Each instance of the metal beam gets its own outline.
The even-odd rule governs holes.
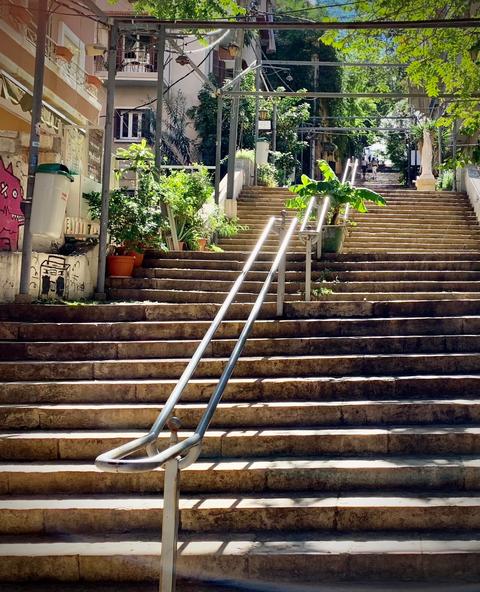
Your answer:
[[[352,93],[330,92],[313,92],[309,91],[305,92],[295,91],[260,91],[259,96],[268,97],[280,97],[315,98],[371,98],[388,99],[411,98],[432,98],[425,94],[417,93]],[[469,97],[460,97],[450,94],[445,94],[439,95],[435,98],[449,99],[459,101],[479,101],[480,97],[480,93],[476,93]],[[225,97],[256,97],[256,91],[229,91],[225,93]]]
[[[147,30],[147,25],[155,28],[162,24],[173,30],[212,30],[221,28],[226,29],[261,30],[314,30],[318,31],[335,30],[384,30],[458,28],[463,29],[480,28],[480,18],[467,18],[419,20],[381,21],[350,21],[346,22],[332,21],[327,22],[263,21],[237,21],[217,20],[213,21],[203,20],[194,20],[162,21],[149,17],[133,17],[136,21],[132,23],[132,14],[116,15],[115,19],[122,23],[122,29],[139,30],[138,24],[141,23]]]
[[[324,132],[347,131],[357,131],[366,133],[370,131],[388,131],[402,133],[407,133],[410,131],[403,128],[379,127],[345,127],[314,126],[310,127],[302,127],[297,130],[305,133],[314,132]]]
[[[301,60],[265,60],[262,65],[273,66],[281,66],[283,65],[288,66],[313,66],[336,67],[340,66],[343,67],[397,67],[406,68],[409,64],[391,63],[382,63],[360,62],[344,62],[340,61],[336,62],[332,61],[317,61],[317,62]]]
[[[81,0],[82,4],[94,13],[103,24],[109,24],[110,20],[109,16],[99,8],[93,0]]]

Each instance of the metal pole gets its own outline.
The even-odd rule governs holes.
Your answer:
[[[231,102],[230,126],[228,159],[227,188],[227,199],[233,199],[234,192],[235,158],[238,130],[239,108],[240,101],[239,97],[234,97]],[[235,59],[234,78],[239,75],[242,69],[242,59],[244,39],[244,30],[240,29],[236,38],[236,41],[239,48]],[[238,81],[235,86],[234,90],[235,90],[240,88],[240,81]]]
[[[166,31],[164,26],[160,26],[157,41],[157,101],[156,116],[155,139],[155,165],[158,171],[162,163],[162,138],[163,116],[164,88],[164,60],[166,37]],[[165,206],[162,202],[162,212],[166,214]]]
[[[315,142],[313,137],[311,138],[310,139],[310,177],[314,179],[315,171]]]
[[[254,139],[254,172],[253,185],[256,186],[257,184],[257,144],[259,140],[259,111],[260,99],[258,94],[255,99],[255,116]],[[261,59],[261,49],[260,42],[258,42],[257,47],[257,68],[255,72],[255,90],[258,91],[260,90],[260,77],[261,69],[260,71]]]
[[[176,584],[176,563],[177,551],[179,504],[179,462],[177,458],[173,458],[165,464],[164,477],[164,504],[162,516],[162,536],[161,559],[161,578],[159,592],[175,592]],[[178,430],[180,427],[180,421],[174,417],[169,420],[167,425],[171,430],[170,446],[178,443]]]
[[[407,136],[406,146],[407,158],[407,171],[406,169],[407,177],[407,187],[411,187],[412,183],[411,174],[411,140],[409,136]]]
[[[305,302],[310,302],[311,298],[311,275],[312,253],[312,240],[311,235],[307,235],[306,240],[306,260],[305,283]]]
[[[217,111],[216,134],[216,144],[215,167],[215,202],[218,206],[219,202],[220,193],[221,161],[221,154],[222,134],[223,112],[223,97],[220,95],[218,95],[217,100]]]
[[[102,200],[100,222],[98,268],[95,299],[105,299],[106,256],[108,235],[108,215],[110,191],[111,161],[113,138],[114,104],[117,51],[118,31],[116,24],[112,24],[109,35],[108,69],[106,108],[104,138],[104,143],[102,177]]]
[[[48,7],[47,0],[40,0],[38,8],[38,16],[33,94],[33,101],[31,117],[30,142],[27,185],[25,201],[21,204],[24,215],[24,226],[19,293],[16,297],[16,301],[27,303],[31,301],[29,293],[32,251],[32,236],[30,230],[31,213],[36,169],[37,169],[40,143],[39,127],[41,122],[42,101],[43,95],[45,62],[46,34],[48,18]]]
[[[322,251],[322,235],[323,237],[322,228],[318,236],[317,234],[316,253],[316,259],[319,260],[321,259]],[[317,197],[317,222],[320,218],[323,205],[323,199],[321,203]]]
[[[272,120],[272,151],[276,151],[277,143],[277,105],[275,101],[273,105]]]
[[[276,313],[278,317],[283,316],[285,293],[286,271],[286,251],[282,257],[278,268],[277,283],[277,298]],[[286,234],[286,210],[282,210],[281,215],[282,219],[279,231],[279,245],[282,245]]]
[[[164,60],[166,40],[166,30],[164,25],[159,27],[157,43],[157,104],[156,115],[155,138],[155,165],[159,175],[162,162],[162,141],[163,119],[164,89]],[[168,220],[174,249],[179,250],[175,219],[172,210],[168,205],[161,201],[160,204],[161,212]]]
[[[458,124],[458,120],[455,118],[453,128],[452,147],[454,167],[453,175],[454,173],[453,182],[453,190],[457,192],[457,165],[456,161],[457,149],[457,144]]]

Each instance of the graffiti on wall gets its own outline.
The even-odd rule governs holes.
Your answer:
[[[82,272],[80,260],[75,261],[71,266],[64,256],[52,254],[47,255],[39,254],[33,257],[31,272],[31,291],[37,294],[39,299],[55,299],[82,298],[85,290],[85,283],[82,279]],[[83,258],[84,265],[89,265]]]
[[[5,167],[2,157],[0,155],[0,250],[14,251],[18,250],[19,228],[24,224],[24,217],[20,207],[23,197],[23,191],[21,179],[14,174],[12,163]]]

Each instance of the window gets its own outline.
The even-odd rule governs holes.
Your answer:
[[[134,111],[124,110],[126,111],[119,111],[117,130],[115,135],[116,139],[132,141],[139,140],[142,138],[143,111],[138,110]]]

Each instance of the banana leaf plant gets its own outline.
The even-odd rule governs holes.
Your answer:
[[[344,182],[340,181],[330,166],[325,160],[316,161],[324,179],[317,181],[305,175],[301,176],[301,183],[289,187],[290,191],[297,195],[287,200],[286,205],[287,208],[297,210],[301,212],[306,209],[310,200],[314,196],[330,196],[330,208],[327,221],[331,225],[339,225],[341,212],[348,204],[357,211],[361,213],[367,212],[366,201],[381,206],[386,206],[386,201],[382,196],[373,190],[363,187],[354,187],[348,182]]]

